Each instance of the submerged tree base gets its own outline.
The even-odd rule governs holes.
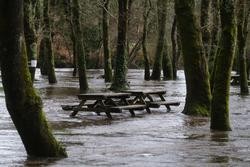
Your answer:
[[[195,116],[201,116],[205,117],[210,116],[210,111],[208,107],[207,109],[207,105],[203,105],[194,103],[190,103],[188,106],[187,103],[186,104],[183,111],[182,112],[183,114]]]

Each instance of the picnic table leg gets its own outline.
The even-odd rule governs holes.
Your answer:
[[[112,119],[112,116],[109,111],[105,111],[106,116],[110,119]]]
[[[129,111],[132,117],[135,117],[135,114],[133,109],[129,109]],[[127,105],[129,105],[129,103],[127,99],[125,98],[124,98],[120,100],[125,101],[123,102]],[[138,99],[137,96],[136,99]],[[134,105],[134,102],[133,103]]]
[[[140,96],[142,97],[139,97],[139,99],[141,103],[146,105],[146,109],[147,113],[151,114],[151,111],[149,107],[145,101],[144,99],[149,96],[143,96],[145,97]]]
[[[73,111],[70,115],[70,117],[74,117],[85,103],[86,101],[87,100],[82,100],[78,106],[76,107],[78,108],[73,109]]]
[[[130,109],[129,111],[132,117],[135,117],[135,114],[133,109]]]
[[[159,96],[162,101],[166,101],[163,95],[161,94],[159,94]],[[170,105],[165,105],[165,107],[166,107],[168,112],[171,111]]]

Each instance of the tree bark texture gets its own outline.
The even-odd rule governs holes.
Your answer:
[[[127,55],[126,51],[126,47],[127,29],[128,9],[128,0],[120,0],[118,1],[119,9],[118,28],[118,34],[117,47],[116,60],[114,76],[112,85],[111,86],[111,90],[119,90],[126,89],[128,85],[126,77],[127,71],[126,55]]]
[[[50,6],[50,0],[44,0],[43,9],[44,7],[44,17],[43,15],[44,23],[44,39],[43,39],[45,43],[46,53],[47,59],[44,60],[47,60],[48,75],[48,79],[50,84],[56,83],[57,81],[55,73],[54,61],[54,57],[52,41],[51,32],[51,26],[49,14]]]
[[[167,8],[167,4],[168,0],[157,0],[157,4],[158,28],[158,37],[156,49],[154,61],[153,72],[152,70],[151,80],[159,80],[161,79],[162,61],[162,56],[163,52],[164,44],[166,41],[166,26]]]
[[[220,5],[221,31],[221,37],[220,46],[218,52],[217,59],[216,57],[214,84],[212,97],[211,112],[211,129],[224,131],[231,130],[229,118],[229,91],[230,87],[231,71],[233,63],[234,53],[235,55],[236,33],[235,10],[234,4],[234,0],[222,0]]]
[[[187,92],[186,97],[186,101],[183,113],[189,115],[193,115],[206,116],[210,115],[210,107],[211,97],[209,81],[209,77],[208,70],[202,43],[202,36],[200,28],[197,17],[194,13],[195,1],[193,0],[175,0],[175,8],[179,33],[180,33],[183,55],[184,67],[186,82],[186,88]]]
[[[174,16],[174,18],[171,31],[171,35],[172,49],[172,61],[173,75],[173,79],[176,80],[177,78],[177,47],[178,49],[177,44],[177,29],[176,16]]]
[[[150,0],[144,0],[143,18],[144,22],[143,23],[143,30],[142,43],[142,47],[144,62],[144,80],[150,80],[150,64],[148,55],[147,46],[147,42],[148,26],[148,19],[150,12],[151,8],[151,4]]]
[[[29,156],[46,157],[53,157],[66,156],[66,152],[53,136],[42,110],[42,102],[40,97],[36,93],[32,85],[31,77],[28,68],[26,50],[23,35],[23,0],[13,0],[11,1],[0,1],[0,44],[1,66],[2,81],[4,89],[7,108],[9,112],[26,150]]]
[[[33,83],[35,76],[36,67],[37,57],[37,39],[35,25],[36,20],[35,19],[35,13],[36,13],[34,9],[36,9],[34,4],[29,0],[24,0],[24,32],[25,40],[27,51],[28,60],[29,64],[29,70],[31,75],[32,81]]]
[[[163,75],[163,79],[166,80],[173,80],[173,72],[172,61],[168,53],[168,47],[166,42],[165,42],[162,55],[163,59],[162,57],[162,63]]]
[[[210,14],[209,16],[211,0],[201,0],[201,12],[200,21],[202,32],[202,38],[205,54],[205,55],[207,59],[209,55],[210,39],[210,28],[209,24]]]
[[[111,82],[112,80],[112,68],[111,59],[110,48],[109,31],[109,18],[108,14],[109,6],[109,0],[103,0],[104,5],[103,8],[103,22],[102,26],[103,32],[103,41],[104,59],[104,74],[105,82]]]
[[[220,30],[219,26],[220,22],[220,17],[219,1],[221,0],[212,0],[212,22],[211,39],[211,44],[209,56],[208,60],[209,70],[210,74],[212,75],[214,68],[215,60],[218,46],[219,42],[219,38]]]
[[[88,86],[86,70],[86,62],[85,51],[83,43],[83,36],[82,29],[80,21],[80,7],[79,0],[73,0],[72,14],[73,18],[72,17],[73,22],[73,26],[74,26],[73,30],[75,34],[77,34],[76,38],[75,39],[76,51],[78,66],[79,83],[80,87],[80,93],[83,93],[87,91],[88,90]]]
[[[237,44],[238,48],[237,53],[239,66],[240,82],[240,86],[241,94],[248,94],[249,92],[248,86],[247,69],[246,49],[247,36],[248,18],[248,14],[246,11],[246,0],[238,0],[237,3],[237,7],[238,11],[237,16]]]

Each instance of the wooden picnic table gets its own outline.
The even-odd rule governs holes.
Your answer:
[[[180,102],[165,101],[167,100],[164,97],[164,96],[166,93],[166,91],[164,90],[127,90],[122,92],[131,93],[131,96],[134,96],[134,99],[132,100],[132,104],[137,104],[137,103],[141,104],[145,104],[147,106],[146,109],[148,113],[151,113],[150,108],[158,108],[162,105],[164,105],[167,109],[169,111],[171,110],[170,106],[179,106],[180,104]]]
[[[64,110],[73,110],[73,112],[69,116],[73,117],[80,111],[95,111],[99,116],[101,112],[105,112],[108,118],[112,119],[111,112],[121,112],[121,110],[129,110],[132,116],[135,116],[134,111],[136,109],[144,109],[147,107],[144,105],[136,105],[134,104],[130,105],[127,99],[132,95],[129,93],[116,93],[110,92],[112,93],[95,93],[79,94],[78,97],[80,99],[80,103],[77,105],[73,107],[62,106]],[[90,103],[86,103],[90,101],[92,102]]]

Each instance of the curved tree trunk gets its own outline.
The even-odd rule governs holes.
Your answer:
[[[152,73],[151,78],[153,80],[160,80],[162,67],[162,56],[164,45],[164,44],[166,41],[165,37],[166,31],[166,26],[167,8],[167,0],[158,0],[157,3],[158,21],[158,37],[156,51],[154,60],[154,64]]]
[[[103,10],[103,41],[104,59],[104,74],[105,82],[111,82],[112,80],[112,68],[111,59],[109,41],[109,19],[107,11],[109,10],[109,0],[103,0],[104,5]]]
[[[221,36],[220,47],[216,60],[215,69],[214,85],[213,89],[211,111],[211,129],[218,130],[226,131],[227,130],[231,130],[230,126],[229,115],[229,96],[230,80],[231,72],[235,50],[236,34],[235,12],[234,5],[234,0],[222,0],[220,8],[221,14],[220,13],[221,21],[221,28],[222,32]]]
[[[150,64],[148,55],[147,46],[147,42],[148,26],[148,18],[150,13],[151,7],[151,1],[149,0],[144,0],[143,18],[144,19],[143,26],[143,30],[142,43],[142,47],[144,62],[144,80],[150,80]],[[149,6],[149,10],[148,8]]]
[[[49,82],[50,83],[52,84],[57,82],[55,73],[54,60],[53,48],[51,36],[51,29],[49,13],[50,5],[50,0],[44,0],[44,19],[44,39],[47,57],[48,78]]]
[[[193,115],[208,116],[210,113],[210,106],[211,96],[209,82],[209,76],[207,67],[207,63],[205,57],[202,44],[201,33],[197,18],[194,13],[195,1],[193,0],[175,0],[175,8],[177,20],[178,27],[181,39],[182,48],[183,54],[184,67],[186,82],[186,90],[187,90],[185,107],[183,113],[189,115]]]
[[[42,109],[42,102],[40,98],[36,93],[32,85],[31,77],[28,70],[27,58],[24,41],[22,37],[23,29],[23,9],[23,0],[14,0],[10,1],[0,1],[0,26],[1,24],[0,33],[0,45],[1,65],[2,81],[4,89],[7,108],[18,132],[21,138],[28,155],[30,156],[45,157],[53,157],[66,156],[66,152],[56,140],[53,136],[49,127]]]
[[[237,44],[238,48],[237,53],[239,64],[240,83],[241,94],[248,94],[249,92],[248,85],[247,72],[247,68],[246,49],[247,36],[248,18],[248,14],[246,11],[246,0],[238,0],[237,3],[238,14],[237,19]]]
[[[80,88],[80,93],[83,93],[87,91],[88,90],[88,86],[86,70],[86,63],[85,52],[83,42],[83,37],[81,25],[80,20],[80,7],[79,0],[75,0],[71,3],[73,3],[72,12],[73,19],[74,33],[78,35],[74,37],[76,37],[75,40],[76,40],[75,43],[78,67],[79,82]]]
[[[126,89],[128,85],[127,84],[126,74],[127,72],[126,53],[126,48],[127,28],[127,24],[128,8],[127,10],[128,5],[128,1],[126,0],[119,0],[118,2],[119,6],[119,10],[118,27],[118,33],[117,48],[116,59],[115,70],[114,75],[113,82],[110,89],[113,90],[119,90]]]

